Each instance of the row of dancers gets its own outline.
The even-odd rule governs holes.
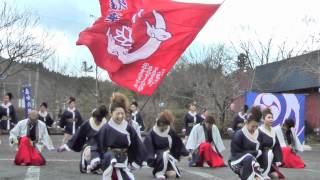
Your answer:
[[[90,119],[83,122],[68,141],[62,146],[58,148],[58,152],[69,150],[77,152],[81,152],[80,172],[85,173],[95,173],[102,174],[103,179],[124,179],[131,180],[135,178],[131,170],[135,168],[141,167],[145,161],[149,166],[154,168],[153,175],[159,179],[164,179],[167,177],[180,177],[180,172],[176,165],[177,161],[182,155],[186,157],[189,153],[186,149],[180,138],[171,127],[174,119],[172,113],[167,110],[159,114],[154,127],[143,140],[138,132],[140,127],[135,129],[132,125],[134,121],[127,116],[128,108],[128,99],[122,94],[118,93],[114,93],[111,99],[111,103],[109,107],[110,114],[110,118],[107,122],[106,115],[106,106],[101,106],[94,110]],[[38,119],[38,112],[34,110],[29,113],[28,119],[19,121],[15,127],[10,132],[9,140],[11,145],[17,145],[17,151],[14,162],[17,165],[29,165],[40,166],[46,164],[45,159],[41,154],[41,150],[46,147],[50,150],[54,150],[54,148],[45,123]],[[72,126],[66,125],[64,130],[67,132],[74,131],[75,123],[72,122]]]
[[[296,133],[295,126],[295,120],[290,118],[286,119],[282,125],[273,126],[273,115],[270,109],[266,109],[262,110],[258,107],[250,108],[245,104],[241,111],[236,115],[227,131],[231,138],[231,155],[228,161],[228,166],[242,179],[267,179],[274,178],[281,179],[286,177],[280,172],[278,167],[291,168],[304,168],[306,163],[296,154],[303,151],[303,147]],[[202,166],[204,161],[211,167],[223,167],[224,165],[221,153],[225,148],[220,140],[220,134],[218,128],[213,124],[211,128],[213,129],[212,133],[207,134],[203,134],[206,130],[206,122],[211,119],[207,117],[208,112],[205,108],[201,114],[197,114],[195,104],[188,104],[189,111],[185,116],[185,125],[183,130],[186,136],[187,149],[193,149],[192,157],[189,166]],[[204,138],[207,144],[197,142],[194,149],[190,147],[190,142],[195,142],[197,141],[204,142]],[[204,131],[198,130],[204,128]]]
[[[289,118],[285,120],[282,126],[279,125],[274,127],[272,126],[273,122],[273,115],[270,109],[265,109],[261,111],[259,107],[252,107],[247,114],[248,109],[245,105],[242,111],[236,116],[231,130],[232,134],[231,149],[231,156],[228,162],[228,164],[232,170],[234,172],[242,179],[283,179],[286,177],[280,172],[279,167],[290,168],[304,168],[305,164],[301,158],[297,154],[297,152],[303,152],[303,147],[299,140],[295,130],[295,123],[294,119]]]
[[[153,175],[158,179],[181,177],[177,163],[182,156],[189,157],[189,166],[202,167],[205,163],[211,167],[224,167],[225,163],[221,153],[225,148],[218,129],[212,116],[204,115],[202,122],[196,122],[196,117],[192,124],[186,124],[189,129],[185,145],[173,128],[174,117],[169,110],[165,110],[157,116],[154,127],[148,132],[144,139],[141,138],[140,127],[136,121],[128,115],[129,105],[127,98],[122,93],[114,93],[109,107],[110,119],[107,119],[108,115],[107,107],[103,105],[94,110],[90,119],[78,125],[74,120],[77,113],[72,113],[72,117],[66,118],[64,128],[66,134],[70,135],[64,143],[58,148],[58,152],[69,151],[81,152],[80,172],[102,174],[103,179],[120,179],[131,180],[135,178],[132,171],[146,164],[153,169]],[[239,122],[238,129],[232,134],[231,149],[231,156],[228,160],[229,167],[242,179],[268,179],[272,177],[285,178],[279,170],[278,166],[302,168],[306,165],[296,153],[303,150],[294,129],[294,120],[288,118],[282,127],[272,127],[273,116],[269,109],[261,110],[257,107],[252,107],[246,115],[241,115],[243,122]],[[31,111],[28,118],[19,122],[10,132],[10,144],[19,146],[15,159],[15,165],[45,165],[45,159],[40,153],[45,145],[49,150],[54,150],[45,122],[39,120],[39,112]],[[69,104],[73,104],[75,100],[70,98]],[[264,123],[258,127],[262,118]],[[63,126],[63,120],[59,123]]]
[[[58,122],[54,120],[48,111],[48,104],[45,102],[41,103],[39,107],[38,116],[39,120],[45,123],[48,129],[53,128],[54,124],[56,127],[64,129],[64,134],[63,143],[67,141],[74,134],[76,129],[78,129],[83,122],[83,119],[80,112],[76,107],[76,100],[74,97],[70,97],[66,103],[68,108],[62,112],[58,116]],[[3,96],[2,103],[0,107],[0,132],[5,131],[9,131],[18,123],[18,119],[15,108],[11,102],[13,98],[12,93],[8,92]],[[142,131],[144,130],[144,123],[141,115],[138,109],[138,102],[133,101],[130,106],[129,110],[132,118],[138,124],[134,124]],[[1,145],[1,138],[0,143]]]

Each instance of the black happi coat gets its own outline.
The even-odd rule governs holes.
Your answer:
[[[95,142],[91,149],[93,159],[97,157],[101,158],[101,166],[103,170],[110,166],[110,159],[105,158],[109,148],[114,149],[116,148],[121,149],[127,149],[128,162],[131,163],[135,162],[139,165],[142,165],[142,163],[145,159],[146,151],[144,146],[136,132],[133,127],[126,123],[128,122],[123,122],[125,125],[125,132],[116,128],[112,125],[112,118],[108,123],[103,126],[94,137]]]
[[[73,120],[73,113],[71,111],[65,110],[63,114],[61,116],[60,123],[60,127],[65,129],[65,133],[72,135],[73,133],[73,121],[75,121],[75,130],[77,130],[83,122],[82,116],[81,115],[79,111],[77,110],[74,111],[75,115]]]
[[[241,180],[245,180],[253,178],[255,176],[257,176],[262,179],[261,173],[259,168],[255,168],[259,166],[256,159],[259,155],[261,155],[260,147],[260,143],[258,141],[260,134],[258,130],[255,131],[254,135],[250,135],[247,129],[245,127],[235,132],[231,144],[231,156],[228,162],[230,167],[234,173],[235,172],[239,176]],[[254,136],[252,137],[249,136]]]
[[[70,140],[68,141],[67,146],[71,149],[76,152],[80,152],[86,145],[91,146],[95,144],[94,136],[95,136],[98,131],[94,128],[92,127],[91,122],[94,119],[89,119],[89,120],[84,122],[79,128]],[[101,123],[103,123],[102,121]]]
[[[262,154],[263,153],[268,150],[272,150],[274,155],[274,159],[273,162],[281,162],[282,160],[282,152],[280,144],[278,139],[275,134],[274,137],[274,138],[264,132],[260,130],[259,131],[259,135],[258,140],[260,143],[260,149],[262,150]]]
[[[205,119],[201,114],[197,114],[196,117],[196,122],[197,124],[201,124]]]
[[[240,129],[242,129],[242,128],[244,124],[245,120],[244,116],[240,116],[239,112],[234,118],[232,122],[231,127],[234,131],[236,131]]]
[[[48,112],[46,116],[42,116],[39,112],[39,120],[43,121],[46,125],[48,127],[52,127],[52,125],[54,122],[54,121]]]
[[[160,152],[166,150],[170,150],[170,154],[176,159],[179,160],[181,156],[187,156],[189,153],[186,149],[181,139],[177,134],[171,127],[168,133],[168,136],[170,136],[172,140],[172,147],[169,146],[169,142],[168,137],[162,137],[157,134],[153,129],[149,131],[144,140],[144,144],[148,152],[147,158],[147,162],[151,164],[151,165],[154,164],[155,160],[155,155]]]
[[[7,119],[10,119],[10,129],[12,129],[17,123],[17,119],[15,109],[13,105],[11,105],[6,108],[7,107],[0,106],[0,129],[4,129],[5,130],[7,129],[7,125],[8,121]],[[9,111],[9,115],[8,113]]]
[[[258,151],[260,147],[260,143],[258,142],[254,142],[247,138],[242,130],[240,130],[236,132],[231,142],[231,157],[230,159],[231,161],[236,160],[240,158],[248,153],[255,157],[258,155]]]
[[[186,134],[188,137],[192,129],[197,122],[197,115],[193,116],[188,112],[185,116],[184,119],[184,126],[186,130]]]
[[[147,162],[149,166],[154,168],[153,171],[153,175],[156,175],[156,173],[162,171],[164,168],[164,164],[166,163],[163,158],[163,154],[165,151],[169,151],[169,154],[173,156],[176,160],[179,160],[181,156],[185,156],[189,155],[189,153],[186,149],[181,139],[173,129],[171,128],[164,132],[160,132],[157,128],[156,126],[151,130],[149,131],[144,140],[144,144],[148,152],[147,155]],[[179,171],[175,164],[171,164],[166,167],[175,166],[177,170],[177,174],[179,177]]]

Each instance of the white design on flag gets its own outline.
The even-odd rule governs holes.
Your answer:
[[[136,18],[137,16],[141,18],[142,17],[142,13],[144,10],[145,9],[141,9],[137,12],[139,13],[134,14],[132,18],[132,23],[136,23]]]
[[[143,91],[143,90],[147,84],[150,88],[151,87],[159,82],[159,81],[164,74],[165,73],[165,69],[160,70],[159,67],[154,67],[152,66],[148,63],[144,63],[141,67],[141,69],[139,73],[135,83],[134,86],[139,92]]]
[[[156,21],[155,25],[151,25],[149,22],[145,21],[147,28],[146,34],[149,36],[149,40],[140,48],[133,52],[129,52],[130,49],[129,44],[132,45],[133,42],[131,28],[127,26],[122,26],[122,30],[117,29],[116,32],[117,35],[115,36],[112,35],[110,28],[108,29],[107,34],[108,42],[107,49],[108,53],[117,56],[120,61],[124,64],[129,64],[141,60],[148,58],[158,50],[162,42],[167,40],[172,37],[171,33],[166,31],[166,23],[164,18],[161,14],[154,10],[152,11]],[[140,17],[141,10],[136,14]],[[135,21],[135,14],[132,18],[133,21]],[[131,32],[126,35],[125,31]],[[121,45],[116,44],[120,43]]]
[[[131,47],[134,42],[133,43],[132,36],[132,29],[130,27],[126,26],[122,26],[122,30],[116,29],[116,36],[113,37],[116,41],[121,43],[121,46],[124,46]],[[128,36],[125,35],[128,34]]]

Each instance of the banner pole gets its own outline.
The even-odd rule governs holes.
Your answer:
[[[141,108],[140,111],[143,111],[144,108],[151,98],[153,96],[149,96],[148,98]]]

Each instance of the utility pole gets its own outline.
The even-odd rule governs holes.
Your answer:
[[[21,93],[22,93],[21,89],[22,85],[20,77],[18,80],[18,94],[19,92],[18,105],[20,107],[22,107],[22,102]]]
[[[6,84],[7,83],[3,82],[3,97],[6,93]]]
[[[31,86],[31,71],[28,71],[28,85]]]
[[[99,99],[100,95],[99,90],[98,73],[98,66],[96,66],[95,69],[95,84],[96,88],[95,89],[95,93],[94,95],[96,99],[96,106],[100,105],[99,104]],[[88,65],[86,61],[83,61],[82,70],[85,74],[86,77],[88,72],[93,72],[93,67],[92,65],[88,67]]]
[[[34,107],[37,107],[38,98],[38,94],[39,82],[39,66],[37,66],[36,73],[35,81],[34,94]]]
[[[96,105],[98,106],[100,102],[99,103],[100,95],[99,87],[98,72],[98,66],[96,66],[96,80],[95,78],[96,84]]]

